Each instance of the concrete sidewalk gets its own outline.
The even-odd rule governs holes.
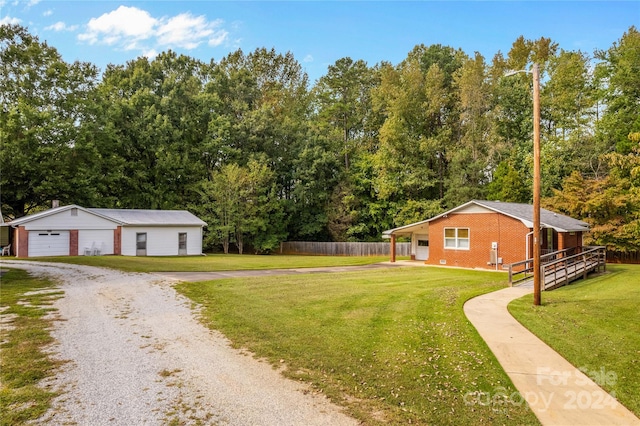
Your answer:
[[[507,310],[508,302],[532,292],[531,288],[512,287],[477,297],[466,302],[464,309],[465,314],[487,344],[511,379],[520,394],[516,399],[522,398],[528,402],[530,407],[543,425],[640,425],[640,420],[584,374],[530,332],[512,317]],[[612,378],[608,371],[586,372],[600,382]],[[624,372],[610,372],[620,374]]]

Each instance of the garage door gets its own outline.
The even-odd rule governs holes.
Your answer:
[[[46,256],[69,255],[70,237],[69,231],[29,231],[29,241],[28,245],[30,257],[41,256]]]

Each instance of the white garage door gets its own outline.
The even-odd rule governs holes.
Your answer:
[[[30,257],[41,256],[48,256],[69,255],[70,236],[69,231],[29,231],[29,238],[28,249]]]
[[[97,255],[114,254],[114,230],[80,230],[78,240],[78,255]]]

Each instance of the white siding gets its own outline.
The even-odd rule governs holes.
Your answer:
[[[470,204],[464,208],[456,210],[453,214],[460,214],[465,213],[463,214],[485,213],[495,213],[495,211],[489,209],[483,206],[482,206],[475,204]]]
[[[86,250],[90,250],[94,248],[100,251],[100,255],[108,255],[114,253],[114,230],[80,230],[78,234],[78,255],[84,255]]]
[[[420,246],[418,241],[429,241],[428,235],[413,234],[412,239],[412,245],[415,244],[415,260],[427,260],[429,257],[429,246]]]
[[[80,209],[76,210],[78,216],[72,216],[73,209],[67,210],[31,221],[24,224],[25,230],[68,230],[97,229],[109,229],[113,230],[117,228],[117,224],[114,222],[84,211]]]
[[[30,231],[28,238],[28,257],[69,255],[70,239],[70,235],[69,231],[55,231],[51,232],[43,231]]]
[[[157,227],[131,226],[122,226],[122,246],[121,251],[122,255],[132,256],[136,256],[136,233],[147,233],[147,256],[174,256],[178,255],[178,233],[187,232],[187,255],[198,255],[202,254],[202,228],[198,226],[179,226]]]

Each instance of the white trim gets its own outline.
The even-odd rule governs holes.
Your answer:
[[[443,230],[443,248],[446,250],[466,250],[466,251],[470,250],[470,227],[444,227]],[[446,236],[446,232],[449,228],[455,231],[455,237],[451,238]],[[458,236],[458,230],[467,230],[467,238],[462,238]],[[447,246],[447,240],[453,240],[455,247]],[[467,246],[465,247],[460,246],[460,241],[464,241],[467,240]]]

